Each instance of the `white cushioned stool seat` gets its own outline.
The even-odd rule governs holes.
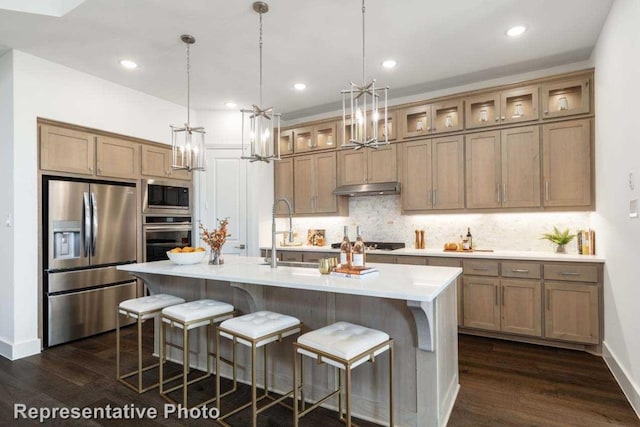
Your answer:
[[[349,360],[360,354],[389,340],[389,335],[385,332],[342,321],[341,321],[304,334],[299,337],[297,342],[303,345],[342,359]],[[322,357],[322,361],[340,368],[344,368],[344,365],[328,358]],[[368,355],[350,364],[352,369],[369,360]],[[298,352],[317,359],[317,355],[299,347]],[[387,350],[388,346],[379,349],[373,355],[377,355]]]
[[[185,300],[181,298],[166,294],[157,294],[149,296],[126,300],[119,304],[120,313],[125,314],[133,314],[142,315],[143,320],[153,316],[162,309],[172,305],[181,304],[185,302]]]
[[[162,309],[163,321],[174,326],[182,327],[181,323],[175,323],[173,320],[180,322],[183,324],[191,323],[187,329],[190,329],[207,324],[210,318],[226,314],[231,318],[234,307],[230,304],[210,299],[203,299],[170,306]],[[168,315],[171,319],[164,317]],[[202,323],[197,321],[202,319]]]
[[[300,324],[300,320],[292,316],[277,313],[269,311],[259,311],[257,312],[248,314],[230,319],[225,321],[220,324],[220,335],[232,339],[234,338],[224,330],[250,338],[254,340]],[[255,346],[259,347],[274,341],[278,339],[277,335],[257,342]],[[251,346],[250,342],[239,337],[238,336],[237,341],[247,346]],[[297,333],[300,329],[294,329],[282,335],[284,337]]]

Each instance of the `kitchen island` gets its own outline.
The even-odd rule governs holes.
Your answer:
[[[296,316],[310,329],[316,329],[337,321],[346,321],[385,331],[394,339],[394,405],[397,424],[403,426],[442,426],[446,424],[458,391],[456,279],[462,272],[461,268],[371,264],[380,271],[361,278],[350,278],[321,275],[317,269],[293,267],[270,268],[261,258],[226,256],[224,265],[212,266],[204,262],[193,265],[177,265],[167,261],[127,265],[118,267],[140,278],[152,293],[167,293],[189,299],[211,298],[231,303],[242,314],[264,309]],[[353,415],[385,423],[388,412],[386,367],[384,363],[362,365],[353,372]],[[292,382],[292,348],[286,340],[283,344],[270,347],[270,388],[276,391],[290,390]],[[335,386],[336,377],[332,369],[314,364],[305,370],[305,384],[309,385],[306,395],[313,399],[319,397]],[[248,374],[244,368],[248,354],[239,350],[239,377],[246,382]],[[204,333],[199,340],[195,340],[191,350],[204,354]],[[231,373],[222,368],[221,374],[228,377]],[[222,347],[222,354],[228,354],[230,349]],[[329,406],[334,407],[336,402],[329,401]],[[204,366],[203,357],[199,365]]]

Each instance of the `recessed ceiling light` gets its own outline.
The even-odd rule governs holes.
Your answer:
[[[306,89],[306,84],[302,83],[296,83],[295,85],[294,83],[294,88],[299,91]]]
[[[131,60],[125,59],[121,60],[120,61],[120,65],[125,68],[128,69],[136,69],[138,66],[139,65],[135,62]]]
[[[382,62],[382,66],[385,68],[390,69],[394,68],[397,64],[397,61],[393,60],[394,59],[389,59]]]
[[[225,101],[225,106],[230,109],[232,109],[237,107],[237,104],[235,102],[231,101],[227,101],[226,103]]]
[[[517,37],[523,34],[527,29],[527,27],[522,25],[518,25],[510,28],[506,31],[507,36],[512,37]]]

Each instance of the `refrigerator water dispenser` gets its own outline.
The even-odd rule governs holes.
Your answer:
[[[53,232],[54,246],[54,250],[53,259],[65,259],[80,258],[80,230],[79,223],[77,227],[54,228]]]

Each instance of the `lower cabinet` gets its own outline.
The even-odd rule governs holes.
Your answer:
[[[600,331],[598,287],[593,284],[579,283],[545,282],[545,337],[554,339],[593,344],[599,343],[600,338],[599,329]]]
[[[511,279],[501,279],[500,288],[501,286],[501,331],[515,334],[540,337],[542,335],[542,313],[541,282],[533,280]]]
[[[494,331],[500,331],[500,303],[499,299],[500,281],[498,277],[463,276],[463,325],[466,327]]]

